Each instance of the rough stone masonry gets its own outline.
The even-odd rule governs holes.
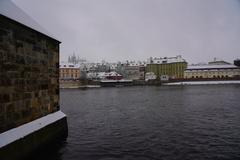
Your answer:
[[[59,62],[59,42],[41,33],[23,25],[0,14],[0,133],[8,130],[46,115],[59,110],[59,80],[58,82],[59,72],[58,68]]]

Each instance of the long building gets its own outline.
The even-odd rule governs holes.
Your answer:
[[[184,78],[187,79],[193,79],[210,78],[218,79],[229,78],[235,78],[240,76],[240,67],[230,64],[217,64],[211,65],[213,64],[210,64],[206,65],[196,65],[188,66],[186,70],[184,72]]]
[[[187,67],[187,62],[179,55],[180,56],[173,57],[155,58],[150,58],[147,64],[146,71],[147,72],[152,72],[156,75],[157,79],[160,79],[161,76],[167,76],[171,79],[185,78],[184,77],[184,71]]]

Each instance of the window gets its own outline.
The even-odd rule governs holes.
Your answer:
[[[162,63],[167,63],[167,61],[162,61]]]

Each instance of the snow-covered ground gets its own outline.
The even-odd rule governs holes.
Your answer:
[[[100,88],[102,86],[98,85],[84,85],[82,86],[78,87],[80,88]]]
[[[164,85],[200,85],[215,84],[240,84],[240,80],[233,80],[229,81],[195,81],[181,82],[167,83],[162,84]]]
[[[26,136],[30,134],[43,128],[48,125],[57,121],[67,116],[63,113],[64,112],[58,111],[57,112],[50,114],[40,118],[33,121],[20,126],[7,131],[0,134],[0,148],[1,148],[9,144]]]
[[[114,82],[112,83],[119,82],[132,82],[134,80],[128,80],[124,79],[118,80],[110,80],[104,79],[106,80],[102,80],[99,82]]]

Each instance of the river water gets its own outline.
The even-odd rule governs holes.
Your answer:
[[[83,90],[73,89],[62,89],[60,93],[61,97],[60,104],[62,111],[68,115],[69,135],[66,142],[62,143],[49,152],[41,153],[40,159],[73,160],[175,160],[213,160],[217,159],[224,160],[240,159],[240,85],[206,85],[204,86],[172,86],[150,87],[149,86],[139,87],[105,88]]]

